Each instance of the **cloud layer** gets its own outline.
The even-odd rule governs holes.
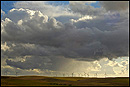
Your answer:
[[[109,30],[105,30],[105,28],[101,29],[100,27],[96,27],[97,25],[90,27],[78,28],[71,24],[63,24],[59,22],[54,18],[50,18],[50,19],[45,15],[44,15],[38,11],[34,11],[22,9],[16,9],[12,11],[9,13],[15,14],[16,16],[17,12],[21,12],[21,11],[29,15],[21,18],[17,17],[21,19],[17,19],[18,21],[13,22],[13,21],[7,18],[1,22],[3,27],[2,30],[2,42],[13,42],[14,44],[19,43],[23,43],[24,44],[29,43],[30,46],[30,44],[34,44],[34,48],[30,47],[30,49],[39,50],[43,52],[32,52],[30,51],[26,52],[25,50],[28,48],[22,49],[24,50],[22,51],[26,53],[26,55],[30,55],[28,52],[30,52],[32,56],[33,55],[44,55],[44,53],[47,55],[60,56],[64,56],[68,58],[83,58],[86,60],[94,60],[99,59],[105,57],[110,57],[110,59],[114,57],[128,56],[127,50],[128,52],[128,24],[126,20],[122,22],[118,23],[116,23],[114,27],[110,27],[113,28]],[[13,56],[15,52],[17,55],[18,50],[21,50],[21,48],[14,49],[16,48],[11,48],[16,50],[14,50]],[[96,54],[94,54],[96,50],[102,50],[102,52],[96,52]],[[94,21],[90,20],[89,20],[90,23]],[[36,45],[40,46],[38,49]],[[45,51],[49,51],[46,54]],[[101,20],[99,19],[94,19],[97,20]],[[43,49],[39,48],[42,47]],[[21,54],[24,55],[25,55],[25,54]]]
[[[49,5],[43,5],[47,8],[41,7],[38,9],[31,8],[25,6],[22,8],[15,9],[17,8],[12,9],[6,14],[2,17],[1,26],[1,37],[2,41],[1,42],[2,60],[6,62],[8,65],[22,69],[38,69],[43,70],[45,69],[57,71],[61,71],[73,69],[73,67],[68,69],[64,66],[72,66],[73,61],[87,61],[91,62],[105,58],[111,59],[126,56],[128,56],[129,39],[128,34],[129,36],[128,27],[128,14],[124,14],[115,12],[106,12],[105,9],[102,13],[102,8],[95,8],[91,6],[81,3],[70,2],[72,13],[67,10],[63,10],[60,15],[56,15],[51,18],[50,13],[45,12],[54,7],[59,12],[62,10],[58,7],[56,7]],[[94,66],[96,68],[92,70],[100,70],[101,66],[97,63],[99,62],[95,62],[90,64],[89,63],[85,64],[90,67]],[[62,17],[60,18],[63,19],[67,18],[65,12],[70,13],[68,20],[64,23],[58,20],[58,17]],[[104,8],[109,9],[105,6],[109,4],[104,2]],[[80,18],[80,14],[86,15]],[[82,4],[86,7],[82,8],[81,4]],[[14,6],[18,6],[19,2]],[[56,12],[53,14],[60,14]],[[76,16],[73,15],[76,13]],[[59,66],[62,65],[63,63],[63,66]],[[83,65],[78,64],[81,66]],[[78,8],[78,10],[75,9]],[[26,2],[21,2],[24,3]],[[124,8],[126,7],[121,7]]]

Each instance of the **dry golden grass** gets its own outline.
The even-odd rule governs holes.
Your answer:
[[[16,76],[12,77],[14,76],[1,76],[1,86],[129,86],[129,78],[127,77],[110,78],[91,78],[75,77],[54,77],[38,76],[20,76],[14,77]]]

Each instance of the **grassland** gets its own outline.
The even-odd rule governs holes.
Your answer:
[[[110,78],[89,78],[85,77],[87,78],[83,77],[54,77],[38,76],[16,76],[18,77],[12,76],[1,76],[1,86],[129,86],[129,78],[127,77]]]

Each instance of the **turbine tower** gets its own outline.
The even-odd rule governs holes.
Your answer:
[[[57,73],[56,76],[57,78]]]
[[[82,73],[81,76],[84,76]]]
[[[84,75],[86,78],[86,73],[84,71]]]
[[[78,73],[78,74],[80,78],[80,73]]]
[[[97,77],[97,73],[95,73],[96,79]]]
[[[72,76],[73,78],[74,73],[73,71]]]
[[[18,72],[15,72],[17,77],[18,73]]]
[[[89,73],[87,75],[89,78]]]
[[[65,74],[63,72],[63,77],[65,77]]]
[[[105,77],[105,79],[107,75],[105,71],[105,75],[104,73]]]

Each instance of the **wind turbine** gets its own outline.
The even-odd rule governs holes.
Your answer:
[[[104,73],[105,77],[105,79],[107,75],[105,71],[105,75]]]
[[[82,74],[78,73],[79,77],[80,77],[80,75]]]
[[[86,73],[84,71],[84,75],[86,78]]]
[[[80,73],[81,77],[85,75],[81,74]]]
[[[56,76],[57,78],[57,73]]]
[[[73,78],[74,73],[73,71],[72,76]]]
[[[65,77],[65,74],[63,72],[63,77]]]
[[[88,78],[89,77],[89,73],[87,73]]]
[[[15,72],[16,74],[17,77],[18,72]]]
[[[95,73],[96,78],[97,77],[97,73]]]

